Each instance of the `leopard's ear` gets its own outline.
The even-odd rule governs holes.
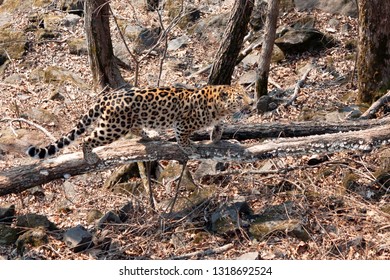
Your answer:
[[[224,88],[223,91],[222,89],[219,95],[222,100],[223,101],[227,101],[229,97],[229,95],[228,90],[227,92]]]

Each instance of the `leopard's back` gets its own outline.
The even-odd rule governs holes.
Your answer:
[[[246,93],[241,87],[223,86],[207,86],[200,89],[192,89],[169,87],[139,89],[131,88],[125,88],[103,95],[80,120],[74,129],[54,143],[44,148],[30,147],[27,153],[33,157],[43,158],[52,155],[72,142],[90,126],[94,121],[98,120],[98,124],[89,136],[84,139],[83,148],[84,156],[87,161],[92,163],[97,159],[91,154],[94,147],[108,144],[131,132],[139,132],[141,128],[162,129],[172,128],[175,130],[177,142],[182,149],[187,152],[191,152],[191,145],[189,139],[190,134],[195,131],[208,126],[229,114],[236,112],[251,103]]]

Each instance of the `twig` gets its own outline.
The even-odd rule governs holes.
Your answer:
[[[299,79],[295,87],[294,92],[291,98],[285,105],[285,107],[289,106],[290,105],[294,102],[297,97],[301,87],[302,87],[308,75],[312,69],[313,67],[313,65],[310,65],[306,71],[305,71],[300,80]]]
[[[179,190],[184,172],[187,165],[187,161],[184,161],[183,164],[181,172],[178,183],[177,184],[175,192],[175,195],[173,199],[168,207],[170,206],[170,210],[169,213],[170,215],[173,211],[173,209],[177,199]]]
[[[263,40],[256,40],[239,54],[237,60],[236,59],[236,64],[238,64],[248,55],[255,49],[263,44]]]
[[[373,118],[374,114],[377,113],[380,108],[390,101],[390,89],[388,92],[376,101],[361,115],[359,119],[366,119]]]
[[[55,141],[57,140],[54,136],[43,127],[33,122],[27,120],[23,118],[4,118],[0,120],[0,122],[10,122],[10,125],[11,129],[16,136],[17,136],[17,134],[13,128],[12,125],[13,122],[23,122],[36,128],[39,130],[41,130],[50,140]]]
[[[230,244],[227,244],[217,248],[204,250],[198,251],[177,256],[172,257],[171,259],[177,260],[182,259],[187,259],[193,257],[199,257],[211,255],[215,254],[219,254],[226,251],[230,249],[234,246],[232,243],[228,243]]]

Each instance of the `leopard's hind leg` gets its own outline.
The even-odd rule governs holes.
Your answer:
[[[117,140],[121,137],[125,135],[130,131],[132,124],[123,120],[120,116],[114,115],[107,118],[102,118],[98,125],[90,135],[84,139],[83,146],[84,159],[90,164],[96,163],[100,160],[98,156],[93,152],[93,148],[100,146],[107,145]]]

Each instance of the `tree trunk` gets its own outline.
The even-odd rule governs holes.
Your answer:
[[[185,156],[177,144],[168,142],[150,142],[138,143],[137,140],[119,141],[114,144],[97,149],[96,152],[102,160],[96,164],[90,165],[86,163],[81,152],[63,155],[36,163],[11,168],[0,173],[0,196],[12,193],[18,193],[34,186],[49,182],[56,179],[62,179],[65,173],[72,176],[91,172],[104,170],[128,163],[139,161],[172,160],[186,160]],[[348,150],[370,152],[374,147],[379,147],[390,141],[390,124],[364,130],[342,133],[310,136],[297,138],[283,138],[249,146],[245,146],[224,141],[214,145],[197,144],[197,152],[189,157],[196,160],[205,159],[212,159],[220,161],[228,161],[251,162],[268,158],[291,156],[300,156],[315,153],[333,153],[339,151]]]
[[[150,11],[154,11],[158,9],[159,4],[159,0],[147,0],[146,2],[147,6],[147,10]]]
[[[223,36],[223,40],[217,52],[214,64],[213,64],[209,78],[208,83],[212,85],[229,84],[231,83],[231,79],[237,59],[239,53],[245,36],[248,30],[248,25],[253,7],[253,0],[236,0],[228,24]]]
[[[385,93],[386,90],[390,88],[390,1],[376,0],[359,0],[359,35],[358,52],[357,67],[358,77],[359,99],[362,102],[372,103],[376,99]]]
[[[277,22],[279,9],[279,0],[268,0],[268,6],[266,22],[265,26],[265,30],[264,39],[259,60],[259,65],[256,72],[256,83],[255,88],[256,94],[258,101],[262,96],[266,96],[268,92],[268,79],[270,66],[272,55],[273,47],[275,39]]]
[[[90,65],[95,85],[103,89],[108,85],[112,88],[118,88],[126,84],[126,83],[122,76],[116,63],[116,60],[113,53],[109,22],[109,16],[110,12],[109,3],[105,0],[85,0],[85,26],[89,57]]]

